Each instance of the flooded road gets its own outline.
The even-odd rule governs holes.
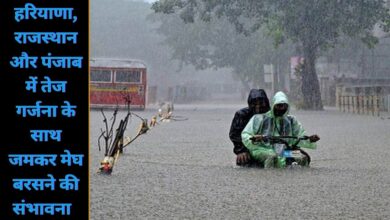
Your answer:
[[[306,169],[267,170],[255,168],[239,168],[235,166],[235,157],[232,151],[233,146],[228,137],[229,128],[234,112],[242,106],[238,105],[175,105],[174,115],[186,117],[187,121],[174,121],[167,123],[161,123],[127,147],[117,163],[111,176],[107,176],[96,174],[103,152],[98,152],[97,139],[103,126],[102,117],[100,111],[91,111],[90,120],[90,219],[98,220],[119,219],[390,219],[390,119],[342,113],[335,110],[328,110],[319,112],[303,111],[294,111],[290,112],[302,123],[308,134],[319,134],[321,138],[317,150],[307,150],[312,158],[311,167]],[[134,117],[126,133],[133,137],[140,121]],[[136,113],[149,119],[156,111],[148,110]]]

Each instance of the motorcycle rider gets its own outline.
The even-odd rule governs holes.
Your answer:
[[[289,105],[287,96],[281,91],[275,94],[272,101],[272,109],[264,115],[254,115],[244,129],[241,136],[244,145],[249,151],[251,157],[255,160],[264,164],[264,168],[269,168],[273,167],[282,168],[286,166],[286,159],[277,155],[272,145],[264,140],[264,136],[292,136],[301,137],[305,135],[305,131],[301,124],[294,116],[288,115],[289,111]],[[320,139],[318,135],[311,135],[308,140],[302,140],[299,146],[314,149],[316,148],[316,142]],[[295,161],[300,165],[304,166],[308,165],[308,157],[303,154],[301,160]],[[295,141],[291,139],[287,139],[288,143],[291,144]]]
[[[241,133],[246,125],[253,115],[258,114],[262,114],[270,110],[270,106],[268,98],[265,91],[262,89],[252,89],[249,94],[247,99],[248,107],[240,109],[236,112],[231,124],[229,135],[230,139],[233,143],[234,147],[233,152],[237,155],[236,160],[236,164],[240,166],[249,165],[253,164],[255,162],[251,158],[248,150],[242,142],[241,137]]]

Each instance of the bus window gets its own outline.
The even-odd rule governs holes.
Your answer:
[[[111,71],[109,70],[91,70],[91,82],[111,82]]]
[[[141,75],[140,71],[126,71],[118,70],[117,69],[116,74],[115,82],[126,83],[141,83]]]

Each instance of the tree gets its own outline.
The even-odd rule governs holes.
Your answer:
[[[193,64],[197,69],[216,68],[231,68],[233,72],[233,76],[241,82],[246,89],[257,87],[264,87],[264,73],[263,68],[264,64],[276,63],[281,56],[284,62],[279,62],[280,65],[283,64],[287,67],[288,63],[288,57],[292,55],[291,51],[286,48],[292,45],[288,44],[275,50],[271,37],[265,35],[265,31],[260,29],[248,36],[238,33],[233,26],[225,18],[215,19],[208,22],[200,21],[185,25],[184,21],[176,14],[166,15],[158,14],[150,17],[151,20],[161,23],[158,32],[166,37],[164,43],[173,49],[172,58],[180,61],[181,65]]]
[[[299,45],[305,60],[302,77],[303,108],[318,110],[323,108],[321,98],[319,83],[315,68],[315,63],[319,53],[335,45],[340,36],[360,37],[369,47],[373,47],[378,41],[373,35],[372,30],[375,25],[379,23],[385,31],[389,30],[390,19],[389,11],[384,5],[383,0],[305,0],[249,0],[245,1],[231,0],[161,0],[153,4],[152,8],[157,12],[168,13],[177,13],[186,22],[192,22],[200,20],[209,21],[214,18],[226,17],[228,21],[235,25],[236,29],[239,33],[249,34],[265,26],[272,35],[276,44],[282,44],[288,38]]]

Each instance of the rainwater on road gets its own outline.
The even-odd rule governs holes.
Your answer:
[[[228,137],[229,128],[234,112],[242,106],[236,105],[180,105],[175,107],[174,115],[189,118],[185,121],[173,121],[159,124],[126,148],[115,166],[111,176],[96,174],[100,162],[103,158],[103,151],[98,152],[97,141],[103,123],[100,111],[90,111],[90,215],[92,220],[137,219],[390,219],[390,119],[386,117],[363,116],[330,110],[316,112],[310,111],[294,111],[290,112],[302,123],[308,134],[317,134],[321,137],[316,150],[307,150],[312,158],[311,168],[302,169],[267,170],[256,168],[239,168],[235,166],[235,157],[232,151],[233,146]],[[140,121],[134,117],[128,127],[127,135],[134,136]],[[136,113],[148,119],[157,111],[151,109]],[[125,116],[125,112],[120,112],[118,119]]]

